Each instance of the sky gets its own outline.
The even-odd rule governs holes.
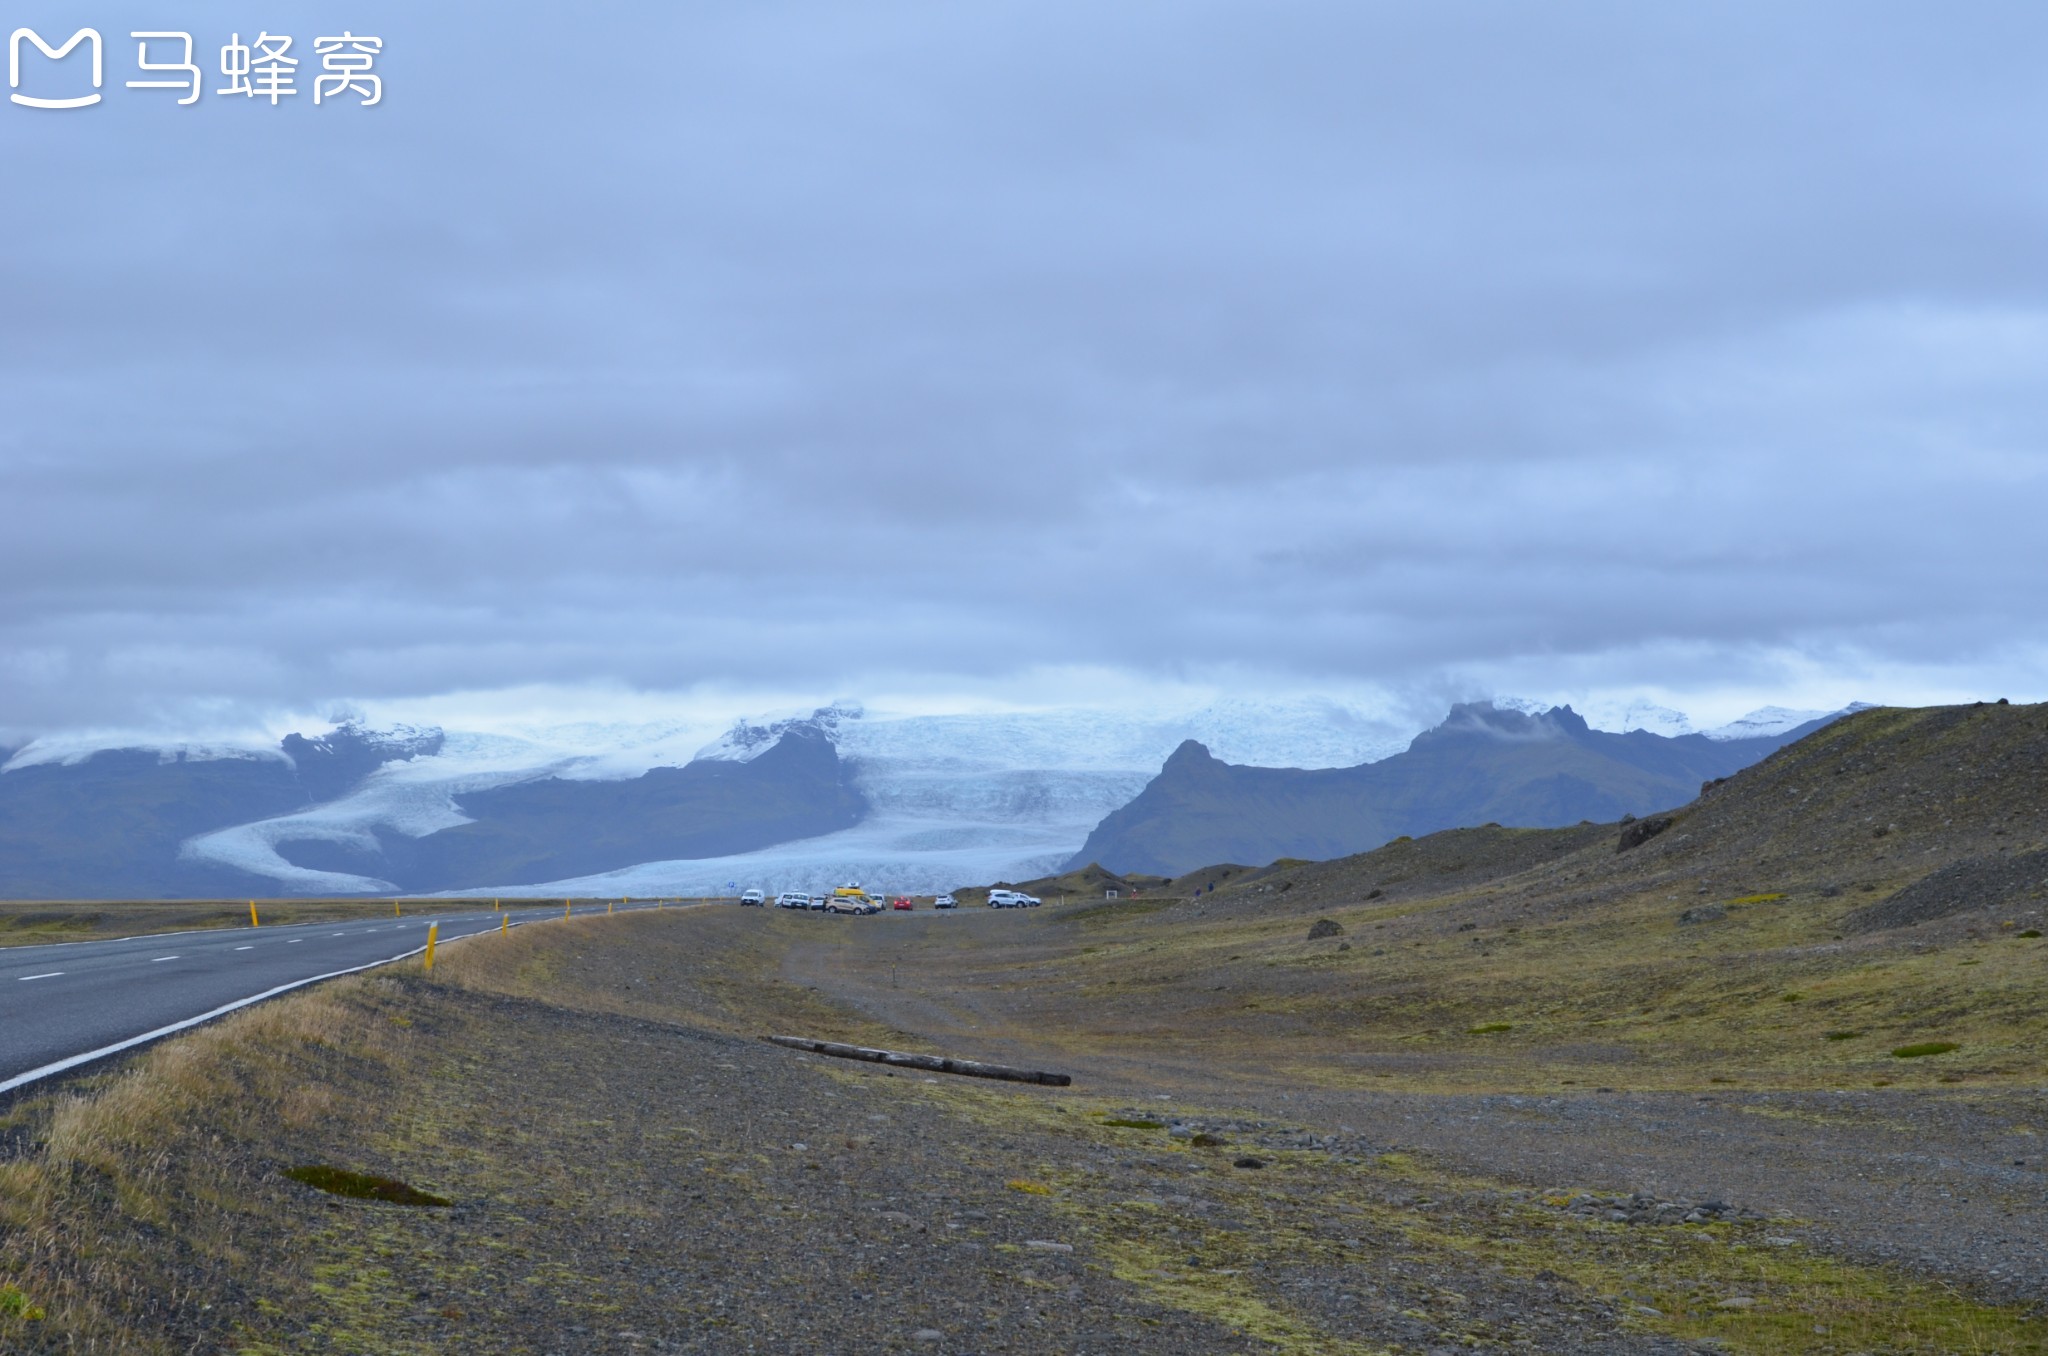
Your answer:
[[[2036,5],[1737,4],[1007,3],[592,3],[573,7],[323,0],[286,7],[300,93],[278,103],[220,94],[219,49],[251,14],[209,1],[17,0],[2,17],[55,41],[88,23],[107,36],[102,104],[66,111],[0,106],[0,740],[89,727],[217,728],[343,708],[479,719],[659,707],[742,712],[847,697],[924,710],[1326,691],[1415,712],[1490,693],[1660,700],[1711,724],[1754,706],[2048,697],[2040,520],[2048,502],[2047,12]],[[381,36],[382,102],[310,98],[321,34]],[[137,29],[191,31],[205,95],[135,89]],[[82,48],[59,67],[27,49],[21,92],[74,93],[90,77]]]

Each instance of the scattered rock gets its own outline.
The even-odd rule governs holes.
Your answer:
[[[1997,855],[1967,859],[1939,869],[1878,902],[1852,911],[1843,921],[1843,932],[1862,933],[1906,926],[1942,918],[1970,910],[2001,905],[2038,889],[2041,881],[2048,876],[2048,849],[2013,856]]]
[[[1617,853],[1628,851],[1669,829],[1675,821],[1670,816],[1655,816],[1638,821],[1623,820],[1625,827],[1618,840]]]
[[[1074,1250],[1073,1245],[1060,1242],[1044,1240],[1027,1240],[1024,1246],[1029,1250],[1065,1254],[1071,1254]]]
[[[1264,1168],[1266,1165],[1265,1161],[1254,1157],[1246,1156],[1235,1159],[1233,1166],[1240,1169],[1255,1170]]]
[[[1308,933],[1308,940],[1313,941],[1331,937],[1343,936],[1344,928],[1332,918],[1319,918],[1311,926]]]
[[[1702,924],[1720,920],[1727,916],[1727,910],[1723,905],[1709,904],[1686,909],[1679,914],[1678,921],[1680,925],[1686,926]]]

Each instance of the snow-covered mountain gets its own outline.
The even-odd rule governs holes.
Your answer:
[[[683,720],[538,726],[517,734],[343,725],[325,736],[262,740],[191,740],[150,749],[53,738],[17,751],[0,776],[0,798],[47,806],[54,787],[78,802],[67,823],[95,821],[101,802],[139,809],[167,801],[142,782],[232,788],[196,802],[179,790],[180,817],[116,835],[133,850],[117,885],[96,880],[90,851],[52,876],[50,852],[41,850],[35,892],[87,895],[213,892],[368,893],[438,889],[499,896],[717,894],[739,885],[813,890],[854,878],[884,888],[923,892],[1041,874],[1063,863],[1109,814],[1132,801],[1182,742],[1195,739],[1231,765],[1329,770],[1374,762],[1405,750],[1419,727],[1374,708],[1321,698],[1235,699],[1174,710],[1087,707],[941,714],[868,711],[853,703],[719,727]],[[798,800],[812,809],[775,822],[849,826],[780,842],[740,832],[689,835],[686,822],[743,785],[773,815]],[[1593,727],[1676,736],[1691,730],[1684,715],[1646,702],[1595,708]],[[745,771],[797,734],[825,748],[801,786]],[[551,848],[588,835],[598,804],[639,816],[648,831],[577,852]],[[1783,732],[1814,714],[1767,708],[1706,735],[1727,741]],[[641,859],[634,844],[733,843],[724,855]],[[548,863],[598,860],[597,873],[554,878],[537,873]],[[9,881],[6,843],[0,840],[0,892],[23,890]],[[22,823],[24,851],[51,835]],[[1541,704],[1500,700],[1502,709],[1540,711]],[[152,877],[149,853],[165,858]]]
[[[930,892],[976,881],[1034,875],[1071,853],[1105,815],[1137,794],[1181,740],[1199,737],[1248,761],[1303,767],[1345,766],[1397,752],[1412,732],[1390,721],[1329,700],[1254,702],[1235,699],[1173,714],[1073,708],[1028,712],[922,715],[871,713],[845,702],[806,715],[741,722],[698,750],[695,761],[749,762],[796,727],[814,728],[832,739],[870,809],[860,824],[836,833],[733,856],[636,863],[594,876],[526,884],[484,879],[461,893],[544,897],[562,894],[689,895],[723,892],[733,885],[815,890],[853,878],[899,890]],[[596,753],[580,738],[568,746],[448,732],[440,755],[382,769],[343,798],[289,815],[200,835],[185,846],[192,860],[249,872],[292,892],[378,893],[394,887],[381,876],[304,867],[291,861],[292,843],[330,843],[373,852],[380,833],[420,837],[470,822],[457,803],[460,796],[546,777],[629,776],[672,759],[672,729],[649,730],[645,762],[623,747]]]

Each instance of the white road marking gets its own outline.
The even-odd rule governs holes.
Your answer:
[[[153,958],[151,963],[159,963],[178,959],[182,957],[175,955],[170,956]]]
[[[237,951],[244,951],[253,949],[253,945],[243,945],[232,948]]]
[[[287,944],[298,944],[305,939],[299,938],[294,938],[288,940]]]
[[[22,982],[60,976],[66,972],[47,972],[45,973],[18,977],[18,980]]]
[[[423,951],[423,947],[393,957],[286,983],[249,997],[225,1004],[210,1011],[94,1050],[75,1055],[0,1081],[0,1094],[89,1062],[201,1024],[212,1019],[294,989],[344,975],[356,973],[409,958]]]

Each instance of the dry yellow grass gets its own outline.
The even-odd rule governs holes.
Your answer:
[[[119,1070],[13,1103],[0,1128],[34,1147],[0,1165],[0,1276],[45,1313],[40,1321],[0,1312],[0,1345],[26,1344],[40,1333],[62,1333],[68,1350],[118,1353],[185,1350],[178,1336],[200,1308],[234,1287],[237,1276],[267,1260],[244,1255],[243,1238],[269,1233],[278,1190],[248,1148],[267,1141],[276,1128],[338,1134],[375,1112],[349,1089],[390,1070],[403,1058],[409,1035],[393,1021],[389,986],[375,978],[340,982],[248,1010],[152,1049]]]

